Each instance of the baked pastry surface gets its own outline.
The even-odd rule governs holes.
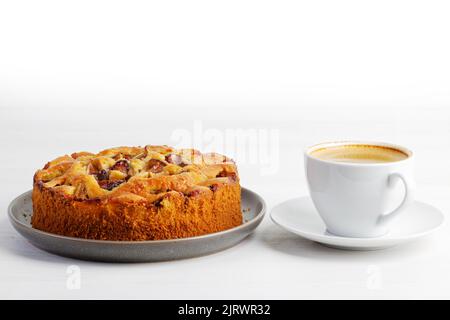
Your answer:
[[[95,154],[87,152],[80,152],[56,158],[35,173],[32,193],[33,207],[32,226],[37,229],[56,234],[82,238],[106,240],[152,240],[181,238],[202,235],[225,230],[242,224],[242,220],[239,178],[235,163],[231,159],[216,153],[203,154],[193,149],[176,149],[166,146],[149,146],[143,147],[122,147],[107,149]]]

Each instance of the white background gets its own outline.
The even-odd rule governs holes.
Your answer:
[[[430,238],[408,245],[378,252],[347,252],[325,248],[288,234],[275,226],[267,217],[255,234],[234,248],[211,256],[167,263],[120,265],[77,261],[48,254],[31,246],[12,229],[6,217],[7,204],[17,195],[30,189],[33,172],[55,156],[81,150],[94,151],[118,145],[173,144],[173,134],[179,129],[193,130],[195,123],[200,123],[204,130],[249,129],[277,130],[280,142],[269,146],[278,168],[274,174],[263,174],[261,163],[238,162],[242,184],[260,193],[271,207],[282,201],[306,194],[301,152],[304,147],[324,140],[365,139],[393,142],[407,146],[416,153],[416,174],[419,198],[437,206],[446,214],[450,211],[450,40],[450,4],[446,1],[244,1],[0,1],[0,166],[1,170],[0,215],[0,298],[397,298],[450,298],[450,227],[446,226]],[[66,289],[67,267],[74,264],[81,268],[81,290]]]

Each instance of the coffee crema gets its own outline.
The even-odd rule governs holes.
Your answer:
[[[314,157],[322,160],[329,161],[353,163],[384,163],[400,161],[410,157],[406,153],[398,149],[386,146],[357,144],[350,144],[346,145],[339,145],[319,148],[310,152],[309,154]]]

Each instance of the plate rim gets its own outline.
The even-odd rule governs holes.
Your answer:
[[[80,238],[55,234],[40,230],[27,225],[15,217],[12,211],[13,206],[15,206],[18,199],[26,196],[32,193],[32,189],[22,193],[11,200],[7,208],[9,220],[15,229],[20,228],[27,230],[27,232],[32,232],[37,234],[55,239],[70,241],[75,241],[93,244],[124,245],[138,245],[161,244],[178,243],[189,242],[199,240],[203,240],[216,237],[241,230],[245,230],[255,224],[259,224],[264,217],[267,210],[267,206],[265,200],[257,193],[247,188],[241,186],[241,194],[244,192],[251,194],[256,197],[256,198],[262,206],[261,208],[254,218],[238,226],[225,230],[221,231],[198,236],[174,239],[133,241],[129,240],[122,241],[118,240],[104,240]]]
[[[428,235],[433,232],[434,232],[443,227],[446,222],[445,214],[438,208],[423,201],[415,200],[414,202],[425,205],[432,208],[439,214],[441,219],[440,223],[436,226],[427,230],[407,236],[401,237],[393,237],[388,235],[380,237],[370,238],[364,238],[358,237],[358,238],[335,236],[324,234],[318,234],[306,231],[300,231],[285,225],[276,220],[274,212],[276,208],[291,201],[303,199],[310,199],[309,195],[297,197],[288,199],[279,203],[273,207],[270,213],[270,217],[273,222],[280,227],[288,231],[306,239],[322,243],[343,246],[364,247],[385,246],[398,244],[416,239]]]

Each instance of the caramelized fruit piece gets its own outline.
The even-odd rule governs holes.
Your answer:
[[[210,190],[214,192],[218,189],[218,184],[211,184],[213,185],[209,186]]]
[[[200,189],[196,189],[191,191],[188,193],[189,198],[190,197],[194,197],[200,194],[201,194],[201,190]]]
[[[235,181],[237,180],[237,176],[235,172],[230,172],[222,171],[215,177],[228,177],[230,180]]]
[[[147,170],[153,173],[159,173],[164,170],[163,169],[165,165],[162,161],[155,159],[150,159],[147,164]]]
[[[109,172],[105,170],[100,170],[97,174],[96,176],[98,181],[104,180],[108,180],[109,178]]]
[[[128,160],[122,159],[123,160],[118,160],[111,168],[111,170],[116,170],[120,171],[125,174],[127,174],[128,171],[130,166]]]
[[[125,180],[118,180],[114,181],[102,180],[104,181],[99,181],[99,184],[101,188],[105,189],[110,191],[115,188],[121,184],[125,182]]]
[[[185,166],[187,164],[183,163],[183,160],[181,156],[176,154],[170,154],[165,157],[165,158],[167,162],[173,164],[181,166]]]

